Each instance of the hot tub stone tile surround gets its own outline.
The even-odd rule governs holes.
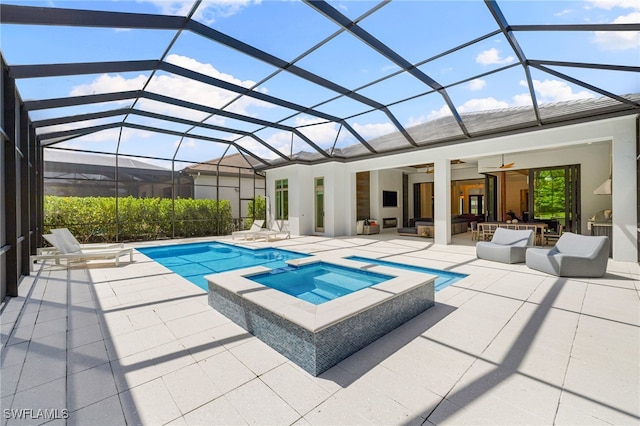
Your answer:
[[[394,276],[390,280],[319,305],[314,305],[257,283],[247,277],[269,270],[264,267],[255,267],[208,276],[209,286],[209,305],[278,351],[312,375],[316,376],[434,305],[434,276],[343,259],[331,259],[330,263],[373,271]],[[296,260],[290,263],[299,265],[323,260],[317,257]]]

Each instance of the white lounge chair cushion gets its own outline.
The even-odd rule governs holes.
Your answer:
[[[81,245],[75,238],[67,228],[62,228],[58,229],[52,229],[51,231],[54,236],[55,244],[54,244],[62,254],[77,253],[81,252]]]

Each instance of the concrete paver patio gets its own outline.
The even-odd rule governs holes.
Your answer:
[[[10,298],[0,309],[2,325],[1,392],[2,424],[134,425],[291,424],[640,424],[640,269],[639,264],[610,261],[607,275],[599,279],[568,279],[549,276],[520,265],[505,265],[476,259],[474,248],[464,237],[451,246],[436,246],[429,240],[385,233],[374,236],[331,238],[309,236],[274,242],[269,245],[330,256],[361,255],[466,273],[470,276],[435,294],[437,305],[315,378],[208,306],[206,292],[136,252],[134,263],[114,267],[112,262],[92,262],[68,268],[47,263],[20,285],[20,297]],[[264,246],[264,242],[245,242],[253,246]]]

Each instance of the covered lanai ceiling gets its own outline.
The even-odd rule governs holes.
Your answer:
[[[140,158],[159,163],[177,161],[186,165],[240,153],[261,169],[296,162],[345,161],[409,150],[421,150],[441,144],[459,143],[507,132],[532,130],[582,120],[640,112],[640,3],[626,0],[554,1],[299,1],[63,1],[8,1],[0,5],[2,53],[44,147],[116,154]]]

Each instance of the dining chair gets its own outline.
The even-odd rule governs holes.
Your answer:
[[[544,236],[544,243],[545,245],[549,245],[551,240],[554,243],[558,241],[563,232],[563,225],[559,223],[555,232],[545,233]]]
[[[471,233],[471,239],[472,241],[480,239],[479,238],[479,225],[477,221],[472,221],[471,223],[470,221]]]

